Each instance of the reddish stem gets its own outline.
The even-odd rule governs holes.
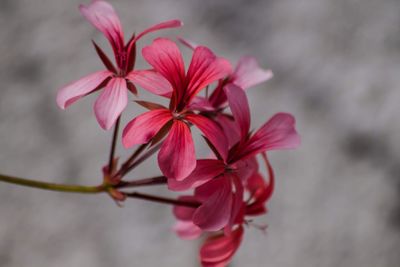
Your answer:
[[[195,208],[199,207],[201,203],[197,202],[187,201],[185,201],[163,197],[156,196],[137,192],[132,192],[128,193],[124,192],[122,193],[127,197],[132,198],[136,198],[166,204],[174,205],[187,206],[185,207]]]
[[[126,162],[122,164],[121,168],[120,169],[117,174],[117,176],[123,177],[128,171],[127,170],[132,163],[143,151],[147,146],[147,144],[143,144],[141,145],[140,145]]]
[[[158,185],[167,183],[167,178],[164,176],[156,176],[158,177],[147,178],[139,180],[133,181],[122,181],[114,187],[117,188],[121,188],[136,187],[154,185]]]
[[[112,172],[114,168],[113,167],[114,157],[116,145],[118,134],[119,127],[120,123],[120,117],[118,117],[118,118],[115,125],[113,134],[111,146],[109,160],[108,169],[110,173]]]
[[[143,156],[142,156],[131,164],[131,165],[125,168],[121,168],[121,172],[120,173],[121,177],[128,173],[129,172],[133,169],[151,156],[160,149],[161,145],[161,143],[148,150]]]

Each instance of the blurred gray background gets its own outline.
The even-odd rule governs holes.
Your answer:
[[[274,79],[248,91],[255,129],[275,112],[284,111],[294,113],[303,144],[299,150],[269,153],[277,175],[277,188],[269,207],[270,213],[256,222],[269,224],[266,236],[254,229],[247,230],[244,241],[231,266],[305,267],[376,266],[398,267],[400,261],[400,126],[398,117],[400,97],[400,1],[396,0],[184,0],[113,0],[113,4],[120,16],[127,35],[165,19],[180,18],[186,23],[183,29],[161,32],[167,36],[182,35],[196,42],[210,46],[215,52],[236,62],[241,55],[248,54],[256,56],[262,66],[270,68],[276,73]],[[81,17],[76,6],[82,1],[41,0],[0,0],[0,173],[48,181],[94,185],[101,181],[100,167],[107,161],[111,133],[101,130],[95,120],[92,107],[96,96],[86,97],[66,111],[59,110],[55,103],[56,90],[65,84],[102,67],[91,45],[92,38],[110,51],[103,37]],[[31,267],[108,266],[197,266],[198,241],[180,241],[170,230],[174,222],[170,207],[139,200],[126,201],[124,208],[119,208],[105,195],[89,196],[51,192],[0,184],[0,266]],[[128,178],[149,177],[160,173],[151,160]],[[123,117],[125,122],[145,110],[132,105]],[[140,41],[140,47],[151,42],[155,34]],[[151,188],[151,192],[169,194],[164,188]],[[139,68],[148,67],[143,61],[138,61]],[[151,98],[147,93],[141,93],[144,99]]]

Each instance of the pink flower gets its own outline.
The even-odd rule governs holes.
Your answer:
[[[266,226],[260,226],[256,225],[250,220],[246,220],[244,216],[258,216],[266,213],[266,203],[272,195],[274,188],[274,174],[271,166],[264,152],[263,154],[264,162],[265,162],[269,177],[268,183],[264,180],[262,176],[258,171],[258,167],[251,177],[246,180],[245,188],[248,193],[249,197],[246,202],[241,201],[240,209],[233,223],[232,230],[226,234],[220,233],[209,236],[205,241],[200,250],[200,257],[202,266],[215,266],[222,267],[228,265],[241,243],[244,232],[243,223],[264,230]],[[192,222],[193,215],[197,209],[180,206],[174,206],[173,213],[178,220],[174,227],[175,231],[180,238],[189,240],[197,238],[203,233],[202,229]],[[196,202],[200,202],[196,196],[183,196],[178,199],[183,201]]]
[[[208,100],[211,105],[216,109],[222,108],[226,103],[227,99],[224,90],[224,86],[231,84],[235,85],[245,90],[261,83],[267,81],[273,77],[271,70],[265,70],[260,67],[257,61],[254,57],[244,56],[239,61],[233,73],[226,79],[220,81],[217,87],[210,96]]]
[[[57,103],[60,108],[64,109],[82,97],[98,90],[104,88],[95,103],[94,108],[95,114],[98,122],[103,129],[110,129],[127,105],[128,99],[128,90],[136,94],[136,89],[133,83],[140,85],[145,89],[157,94],[162,95],[170,93],[171,88],[167,81],[160,75],[151,70],[137,71],[133,70],[135,61],[136,45],[136,41],[146,34],[161,29],[178,27],[182,25],[181,21],[175,20],[167,21],[153,26],[143,31],[135,37],[133,36],[125,45],[124,35],[120,21],[113,7],[107,2],[100,0],[94,0],[88,5],[80,5],[80,11],[85,18],[108,39],[113,50],[117,67],[116,68],[103,51],[94,43],[97,53],[107,69],[95,72],[65,86],[58,91],[57,98]]]
[[[199,92],[208,85],[228,75],[231,70],[229,62],[222,58],[216,57],[211,50],[203,46],[198,47],[194,50],[189,69],[185,72],[183,60],[180,50],[174,42],[164,38],[157,38],[151,45],[144,47],[142,53],[147,62],[170,83],[173,89],[172,94],[168,95],[170,99],[169,108],[158,105],[146,105],[151,110],[133,119],[125,128],[123,134],[123,143],[126,148],[139,144],[146,144],[161,131],[169,136],[164,140],[158,156],[159,166],[164,175],[172,179],[180,181],[186,178],[196,167],[196,161],[194,145],[189,124],[195,125],[219,152],[227,151],[227,144],[225,136],[220,127],[211,120],[201,115],[195,114],[190,108],[190,104]]]
[[[269,80],[274,76],[271,70],[266,70],[260,67],[257,61],[254,57],[248,56],[242,56],[239,60],[234,71],[228,76],[220,80],[217,86],[209,98],[197,97],[196,101],[192,105],[200,110],[205,111],[215,111],[225,107],[227,100],[226,95],[224,91],[224,87],[229,84],[233,84],[245,90],[252,87]],[[199,45],[191,41],[181,37],[178,37],[178,40],[183,44],[189,48],[193,50]]]
[[[257,131],[253,134],[249,134],[250,126],[250,112],[245,92],[240,88],[234,85],[230,84],[224,87],[232,113],[239,130],[240,139],[237,142],[229,151],[221,151],[217,156],[218,159],[198,160],[197,165],[193,172],[184,180],[180,181],[169,179],[168,183],[170,190],[180,191],[195,188],[195,198],[202,203],[193,214],[192,219],[193,223],[205,231],[216,231],[225,227],[225,230],[229,232],[241,208],[243,196],[243,185],[247,182],[248,178],[254,175],[258,169],[257,163],[254,163],[256,155],[269,150],[275,150],[292,148],[296,148],[300,143],[300,138],[295,129],[295,121],[292,115],[284,113],[279,113],[275,115]]]
[[[223,234],[208,237],[205,241],[200,250],[200,255],[201,263],[203,267],[225,267],[230,263],[232,258],[239,247],[243,238],[243,228],[244,227],[240,226],[233,231],[231,235],[227,236]]]

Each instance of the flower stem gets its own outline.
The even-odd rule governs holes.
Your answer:
[[[129,167],[136,158],[144,151],[148,144],[143,144],[139,146],[126,162],[122,164],[122,165],[117,175],[118,177],[118,175],[122,177],[126,174]]]
[[[108,170],[111,172],[113,169],[114,156],[115,152],[116,144],[118,137],[118,132],[120,123],[120,119],[121,117],[119,116],[116,122],[114,129],[111,146],[109,160]]]
[[[167,183],[167,178],[164,176],[156,176],[158,177],[146,178],[142,179],[133,181],[122,181],[118,184],[113,187],[120,189],[121,188],[136,187],[154,185],[158,185]]]
[[[122,169],[121,172],[121,176],[123,176],[132,170],[137,166],[150,157],[161,148],[161,143],[159,143],[149,150],[143,155],[140,158],[133,162],[132,160],[131,164],[125,169]]]
[[[44,182],[33,180],[24,179],[0,174],[0,181],[13,184],[47,190],[53,191],[66,192],[77,193],[92,194],[97,193],[104,192],[105,188],[101,185],[102,186],[89,186],[75,185],[59,184]]]
[[[189,201],[185,201],[163,197],[156,196],[137,192],[128,192],[130,193],[123,192],[126,197],[132,198],[136,198],[151,201],[165,204],[176,205],[184,206],[192,208],[196,208],[200,206],[200,203],[196,202]]]
[[[101,193],[107,191],[107,187],[103,185],[97,186],[92,186],[72,185],[51,183],[32,180],[9,176],[4,175],[0,174],[0,181],[12,184],[35,188],[52,191],[75,193],[92,194]],[[173,199],[152,195],[136,192],[120,192],[130,198],[136,198],[160,203],[174,205],[178,205],[190,207],[195,208],[201,204],[197,202],[182,201],[177,199]],[[116,185],[115,188],[120,188],[135,187],[149,185],[163,184],[166,182],[166,178],[162,176],[157,177],[149,178],[128,182],[123,182],[119,185]]]

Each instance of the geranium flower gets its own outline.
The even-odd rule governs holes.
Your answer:
[[[178,27],[183,24],[178,20],[172,20],[160,23],[153,26],[134,36],[125,44],[123,31],[119,17],[111,5],[107,2],[100,0],[93,0],[89,5],[80,5],[79,9],[83,16],[97,29],[107,38],[113,50],[117,68],[101,49],[94,43],[96,51],[107,69],[95,72],[65,86],[58,91],[57,98],[57,103],[60,108],[64,109],[82,97],[98,90],[104,88],[94,104],[94,111],[98,122],[103,129],[110,129],[127,105],[128,99],[128,89],[136,95],[136,88],[132,83],[138,84],[147,90],[160,95],[168,94],[171,90],[171,88],[167,81],[160,75],[152,71],[133,71],[135,61],[136,43],[139,39],[148,33],[162,29]]]
[[[266,151],[295,148],[300,144],[300,138],[295,129],[295,120],[292,115],[285,113],[279,113],[275,115],[257,131],[253,134],[249,134],[250,124],[250,112],[245,92],[237,86],[230,84],[225,87],[225,90],[233,116],[240,130],[240,138],[236,144],[228,151],[224,152],[226,156],[222,157],[221,154],[217,154],[217,159],[212,159],[198,160],[196,168],[185,180],[181,181],[170,179],[168,181],[168,185],[171,190],[180,191],[195,188],[195,198],[202,203],[193,214],[192,219],[193,223],[205,231],[215,231],[225,227],[225,230],[229,232],[241,207],[243,196],[243,184],[257,171],[258,167],[254,157],[258,154]]]
[[[218,233],[209,235],[201,247],[199,254],[202,266],[207,267],[222,267],[226,266],[231,262],[232,258],[239,247],[243,238],[244,230],[244,225],[252,226],[264,230],[266,226],[259,226],[254,224],[251,219],[246,219],[246,217],[252,217],[261,215],[267,213],[266,203],[272,195],[274,188],[274,175],[273,170],[267,158],[265,153],[263,153],[264,162],[266,163],[269,179],[268,184],[263,178],[261,174],[257,170],[252,176],[248,178],[245,184],[245,189],[248,193],[249,197],[247,201],[242,201],[240,209],[234,221],[234,225],[229,233]],[[196,209],[182,206],[174,206],[173,213],[178,220],[174,227],[174,231],[183,239],[189,240],[197,238],[203,234],[203,230],[193,223],[192,219]],[[199,198],[195,196],[183,196],[179,198],[181,201],[199,202]]]
[[[166,177],[180,181],[186,178],[196,167],[196,161],[194,145],[189,125],[192,124],[199,128],[215,148],[222,153],[227,150],[228,145],[224,133],[218,125],[208,118],[194,113],[190,108],[190,104],[199,92],[208,85],[228,75],[231,71],[230,63],[226,60],[218,57],[207,47],[199,46],[194,50],[191,62],[187,72],[185,70],[182,55],[176,44],[167,38],[158,38],[150,45],[143,48],[142,53],[146,61],[171,84],[173,90],[169,97],[170,103],[168,108],[158,105],[145,105],[151,110],[133,119],[126,127],[123,132],[123,143],[126,148],[139,144],[146,144],[161,131],[169,136],[164,140],[158,156],[158,161],[161,170]]]
[[[239,60],[233,72],[219,81],[217,86],[209,97],[206,98],[198,96],[192,105],[203,111],[217,111],[226,107],[227,98],[223,88],[229,84],[233,84],[245,90],[259,84],[267,81],[273,77],[273,74],[271,70],[261,68],[255,57],[250,56],[242,56]],[[178,36],[178,40],[187,47],[193,50],[199,45],[184,38]]]

